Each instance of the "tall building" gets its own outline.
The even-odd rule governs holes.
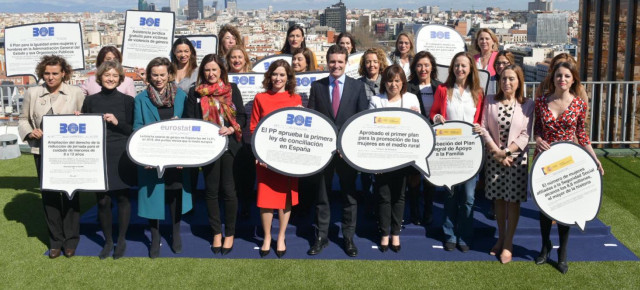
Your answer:
[[[237,10],[237,1],[235,0],[226,0],[225,2],[226,4],[225,9],[231,14],[235,14],[235,13]]]
[[[543,13],[533,12],[528,14],[527,21],[527,38],[529,42],[533,42],[555,44],[563,44],[568,42],[568,15],[564,13]]]
[[[146,1],[144,0],[138,0],[138,10],[140,11],[144,11],[148,10],[148,5]]]
[[[188,0],[188,15],[187,19],[189,20],[198,19],[202,19],[203,11],[204,10],[203,5],[203,0]]]
[[[174,12],[178,12],[178,10],[180,7],[180,0],[170,0],[170,11]]]
[[[342,1],[340,0],[340,2],[332,5],[331,7],[327,7],[324,12],[320,17],[320,21],[321,25],[331,27],[335,29],[337,33],[346,32],[346,7]]]
[[[149,3],[147,7],[147,10],[150,11],[156,11],[156,7],[155,3]]]
[[[551,0],[534,0],[533,2],[529,2],[528,5],[528,11],[552,11],[553,9],[553,5]]]

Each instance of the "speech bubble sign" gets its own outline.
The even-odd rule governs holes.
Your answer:
[[[550,149],[539,154],[535,159],[529,175],[529,188],[540,210],[549,218],[565,225],[576,225],[584,232],[586,222],[592,220],[596,217],[601,204],[602,190],[602,177],[598,171],[597,164],[591,155],[582,147],[570,142],[558,142],[551,145]]]
[[[84,114],[79,116],[71,115],[44,115],[42,121],[42,128],[43,134],[40,147],[41,161],[41,189],[45,190],[65,192],[70,200],[77,190],[97,192],[108,190],[105,159],[106,155],[105,140],[105,124],[101,115]]]
[[[477,175],[482,167],[484,160],[484,144],[480,135],[473,133],[473,125],[469,123],[461,121],[447,121],[446,123],[433,126],[435,132],[436,140],[433,154],[429,156],[428,161],[430,165],[431,175],[427,176],[427,180],[434,185],[439,186],[444,186],[453,193],[452,186],[468,181]]]
[[[140,128],[129,137],[127,145],[127,152],[131,160],[138,165],[156,167],[158,172],[158,178],[162,177],[165,169],[171,167],[200,167],[211,163],[218,159],[227,149],[228,137],[217,134],[221,126],[206,121],[193,119],[177,119],[156,122]]]
[[[262,73],[266,72],[268,69],[271,63],[277,60],[281,59],[287,61],[291,66],[292,60],[292,55],[288,54],[277,54],[279,55],[274,55],[268,56],[255,63],[252,69],[253,72]]]
[[[150,60],[156,57],[169,57],[171,52],[175,25],[175,16],[173,12],[142,11],[132,10],[127,10],[125,16],[125,23],[122,50],[122,65],[126,67],[146,67]]]
[[[329,164],[336,149],[337,129],[327,117],[307,108],[294,107],[275,110],[263,118],[258,124],[253,134],[252,140],[254,156],[260,161],[267,164],[269,169],[284,175],[296,177],[302,177],[312,175],[321,171]]]
[[[422,115],[412,110],[400,108],[381,108],[363,111],[349,118],[343,126],[338,138],[338,149],[347,163],[359,171],[370,173],[383,173],[399,169],[408,166],[413,166],[426,176],[431,174],[427,158],[434,149],[434,132],[427,119]]]
[[[454,55],[459,52],[467,51],[464,39],[456,30],[448,26],[437,24],[428,24],[420,28],[416,34],[415,41],[415,52],[423,51],[427,51],[431,53],[439,64],[449,64]]]
[[[64,57],[73,70],[81,70],[85,68],[83,49],[82,32],[80,23],[62,22],[48,22],[6,27],[5,30],[5,49],[6,71],[7,76],[28,75],[32,75],[37,79],[37,75],[34,75],[35,69],[40,60],[43,55],[58,55]]]

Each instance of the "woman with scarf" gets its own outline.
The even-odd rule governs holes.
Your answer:
[[[182,246],[180,232],[180,224],[181,216],[192,208],[190,175],[180,167],[165,169],[163,177],[158,179],[155,168],[148,167],[138,167],[138,183],[139,187],[138,208],[138,216],[148,218],[152,237],[149,256],[153,258],[159,257],[160,245],[159,221],[165,218],[165,201],[170,204],[170,209],[172,220],[172,240],[171,247],[175,253],[182,253]],[[134,103],[134,116],[133,129],[136,130],[146,125],[160,121],[181,118],[183,114],[186,98],[186,93],[178,87],[175,82],[176,68],[166,57],[158,57],[151,60],[146,68],[146,77],[148,84],[147,88],[136,96]]]
[[[218,160],[203,167],[203,172],[205,184],[205,198],[208,210],[208,219],[213,232],[212,250],[214,254],[221,253],[225,255],[232,251],[234,239],[238,204],[233,170],[235,157],[242,146],[242,129],[246,122],[246,116],[241,94],[236,84],[229,82],[223,59],[215,54],[209,54],[204,57],[199,69],[197,85],[189,91],[185,112],[185,117],[205,120],[220,126],[219,134],[228,138],[228,148]],[[225,218],[225,237],[223,243],[219,198],[220,191],[224,200]]]

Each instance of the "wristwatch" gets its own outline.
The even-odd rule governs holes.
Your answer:
[[[505,151],[505,156],[508,157],[512,156],[512,152],[508,149],[510,148],[506,148]]]

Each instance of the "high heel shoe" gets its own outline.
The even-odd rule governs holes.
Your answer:
[[[389,247],[392,251],[397,253],[398,252],[401,250],[401,245],[392,245],[394,244],[390,245]]]
[[[113,249],[113,242],[106,242],[104,246],[99,255],[99,259],[101,259],[102,260],[107,258],[110,254]]]
[[[512,261],[512,252],[508,249],[503,249],[502,253],[500,255],[500,261],[503,265],[504,264],[508,263]]]
[[[215,234],[214,237],[214,242],[212,242],[211,247],[213,253],[216,254],[220,253],[222,249],[222,240],[221,243],[220,241],[221,245],[217,247],[215,245],[214,247],[215,238]]]
[[[546,263],[550,256],[551,248],[552,250],[553,246],[550,240],[547,240],[544,244],[540,252],[539,256],[535,259],[535,264],[540,265]]]
[[[385,252],[388,250],[389,246],[387,245],[379,245],[379,247],[378,247],[380,251],[384,253]]]
[[[261,249],[263,248],[260,248],[259,253],[261,258],[262,258],[268,255],[270,251],[270,249],[264,250]],[[271,244],[273,244],[273,241],[271,241]]]
[[[222,255],[226,255],[230,253],[233,249],[233,245],[230,246],[232,247],[226,248],[222,247],[221,252]],[[233,240],[233,238],[231,237],[225,237],[225,241],[226,239],[230,239]]]
[[[276,255],[279,259],[280,258],[285,255],[287,250],[286,251],[286,247],[284,251],[277,250],[277,246],[276,249]],[[285,248],[286,246],[286,240],[285,242]]]
[[[559,261],[557,265],[557,269],[563,274],[566,274],[568,271],[568,263],[565,261]]]

